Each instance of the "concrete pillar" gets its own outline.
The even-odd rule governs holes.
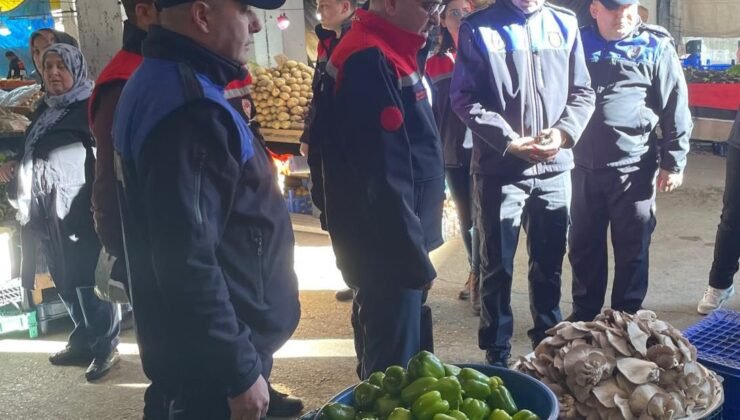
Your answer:
[[[118,0],[76,0],[80,45],[90,67],[91,77],[96,77],[113,56],[121,48],[122,28],[122,15]]]
[[[78,39],[79,39],[79,30],[77,22],[76,8],[74,3],[62,3],[62,23],[64,27],[64,31],[69,34]]]

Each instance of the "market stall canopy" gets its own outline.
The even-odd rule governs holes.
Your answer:
[[[682,36],[726,38],[740,37],[740,0],[673,0],[672,8],[675,12],[673,18],[679,18],[681,32]]]

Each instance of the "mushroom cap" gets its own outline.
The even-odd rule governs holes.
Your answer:
[[[629,340],[632,345],[639,354],[643,356],[647,356],[647,342],[649,335],[639,326],[637,322],[632,321],[628,323],[628,332]]]
[[[631,382],[637,385],[640,385],[658,381],[660,374],[658,365],[652,362],[634,358],[622,358],[617,361],[617,369]]]
[[[653,384],[645,384],[636,388],[629,398],[629,406],[632,412],[636,416],[640,416],[647,414],[647,410],[649,402],[656,394],[665,392],[661,388]]]

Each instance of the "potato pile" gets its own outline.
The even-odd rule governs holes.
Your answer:
[[[309,103],[313,97],[312,82],[314,70],[305,64],[291,60],[287,60],[277,67],[272,69],[258,68],[254,70],[255,81],[253,98],[257,112],[255,119],[262,127],[276,129],[291,129],[302,130]]]

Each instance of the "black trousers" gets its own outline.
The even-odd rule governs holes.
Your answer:
[[[105,357],[118,346],[120,329],[119,314],[118,306],[108,302],[100,300],[95,294],[93,287],[81,287],[74,289],[65,289],[57,291],[65,306],[75,326],[68,340],[68,345],[72,348],[90,352],[96,357]]]
[[[360,287],[355,289],[355,298],[353,302],[352,323],[354,334],[354,342],[358,360],[357,374],[360,379],[365,380],[375,371],[384,371],[388,367],[394,365],[406,366],[410,358],[422,350],[433,352],[433,333],[431,308],[425,304],[428,292],[422,290],[406,289],[392,289],[376,287]]]
[[[730,144],[728,148],[728,153],[726,159],[726,176],[722,215],[717,231],[714,252],[714,259],[711,270],[709,282],[710,286],[719,289],[726,289],[732,286],[734,275],[738,272],[740,256],[740,147]]]
[[[572,223],[569,236],[570,260],[573,271],[573,314],[576,320],[591,320],[600,313],[604,303],[608,280],[608,258],[607,231],[611,226],[611,236],[614,253],[614,282],[611,299],[611,308],[633,313],[640,309],[648,289],[649,249],[652,234],[656,225],[655,212],[656,168],[607,169],[590,171],[578,167],[572,171],[573,180]]]
[[[468,257],[471,272],[478,274],[480,269],[479,237],[474,223],[475,217],[474,211],[475,207],[473,201],[473,182],[469,167],[446,168],[446,180],[457,209],[461,232],[463,241]]]
[[[559,323],[562,317],[559,309],[562,266],[566,246],[571,188],[570,173],[566,172],[511,182],[492,176],[474,175],[477,222],[481,240],[481,302],[482,306],[479,333],[479,348],[486,350],[489,361],[507,359],[510,355],[510,340],[513,334],[513,315],[511,305],[511,296],[515,253],[518,246],[520,228],[524,226],[527,236],[529,256],[529,289],[530,309],[535,326],[527,332],[534,346],[546,337],[545,331]]]

